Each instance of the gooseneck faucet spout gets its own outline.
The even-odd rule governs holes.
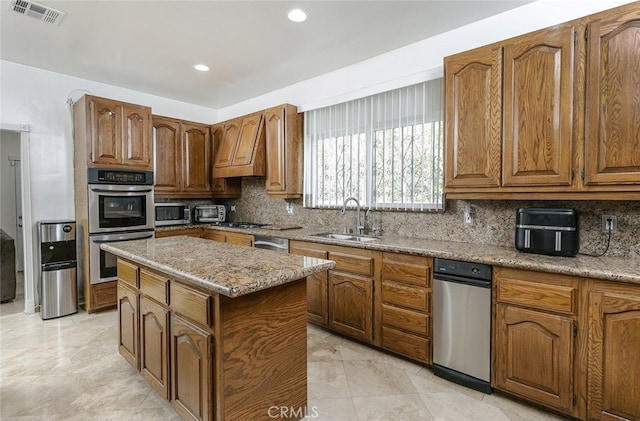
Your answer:
[[[360,205],[358,199],[354,197],[349,197],[344,200],[344,201],[341,213],[343,215],[345,214],[346,210],[347,203],[350,201],[354,201],[356,204],[357,218],[355,234],[359,235],[363,233],[364,229],[364,225],[361,225],[360,214]]]

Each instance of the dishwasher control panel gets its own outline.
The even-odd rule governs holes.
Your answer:
[[[460,261],[438,258],[434,258],[434,273],[439,274],[444,274],[469,278],[475,279],[488,280],[492,280],[492,266],[483,264]]]

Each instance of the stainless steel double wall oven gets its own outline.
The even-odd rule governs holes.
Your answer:
[[[99,245],[103,243],[149,238],[153,237],[155,220],[154,211],[153,180],[153,173],[144,171],[133,171],[90,168],[88,172],[88,212],[90,284],[96,284],[116,280],[116,257],[101,250]]]

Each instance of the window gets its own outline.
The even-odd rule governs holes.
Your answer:
[[[442,112],[442,78],[320,109],[305,112],[305,185],[304,206],[313,208],[342,207],[344,200],[349,197],[356,197],[364,208],[420,211],[443,209],[443,181],[442,158],[443,129]]]

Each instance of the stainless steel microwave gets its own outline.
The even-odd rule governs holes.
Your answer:
[[[189,205],[182,203],[174,203],[169,202],[165,203],[155,203],[155,226],[184,225],[191,223]]]
[[[226,219],[226,209],[224,205],[206,205],[202,206],[195,206],[194,216],[195,222],[207,223],[220,222],[224,222]]]

